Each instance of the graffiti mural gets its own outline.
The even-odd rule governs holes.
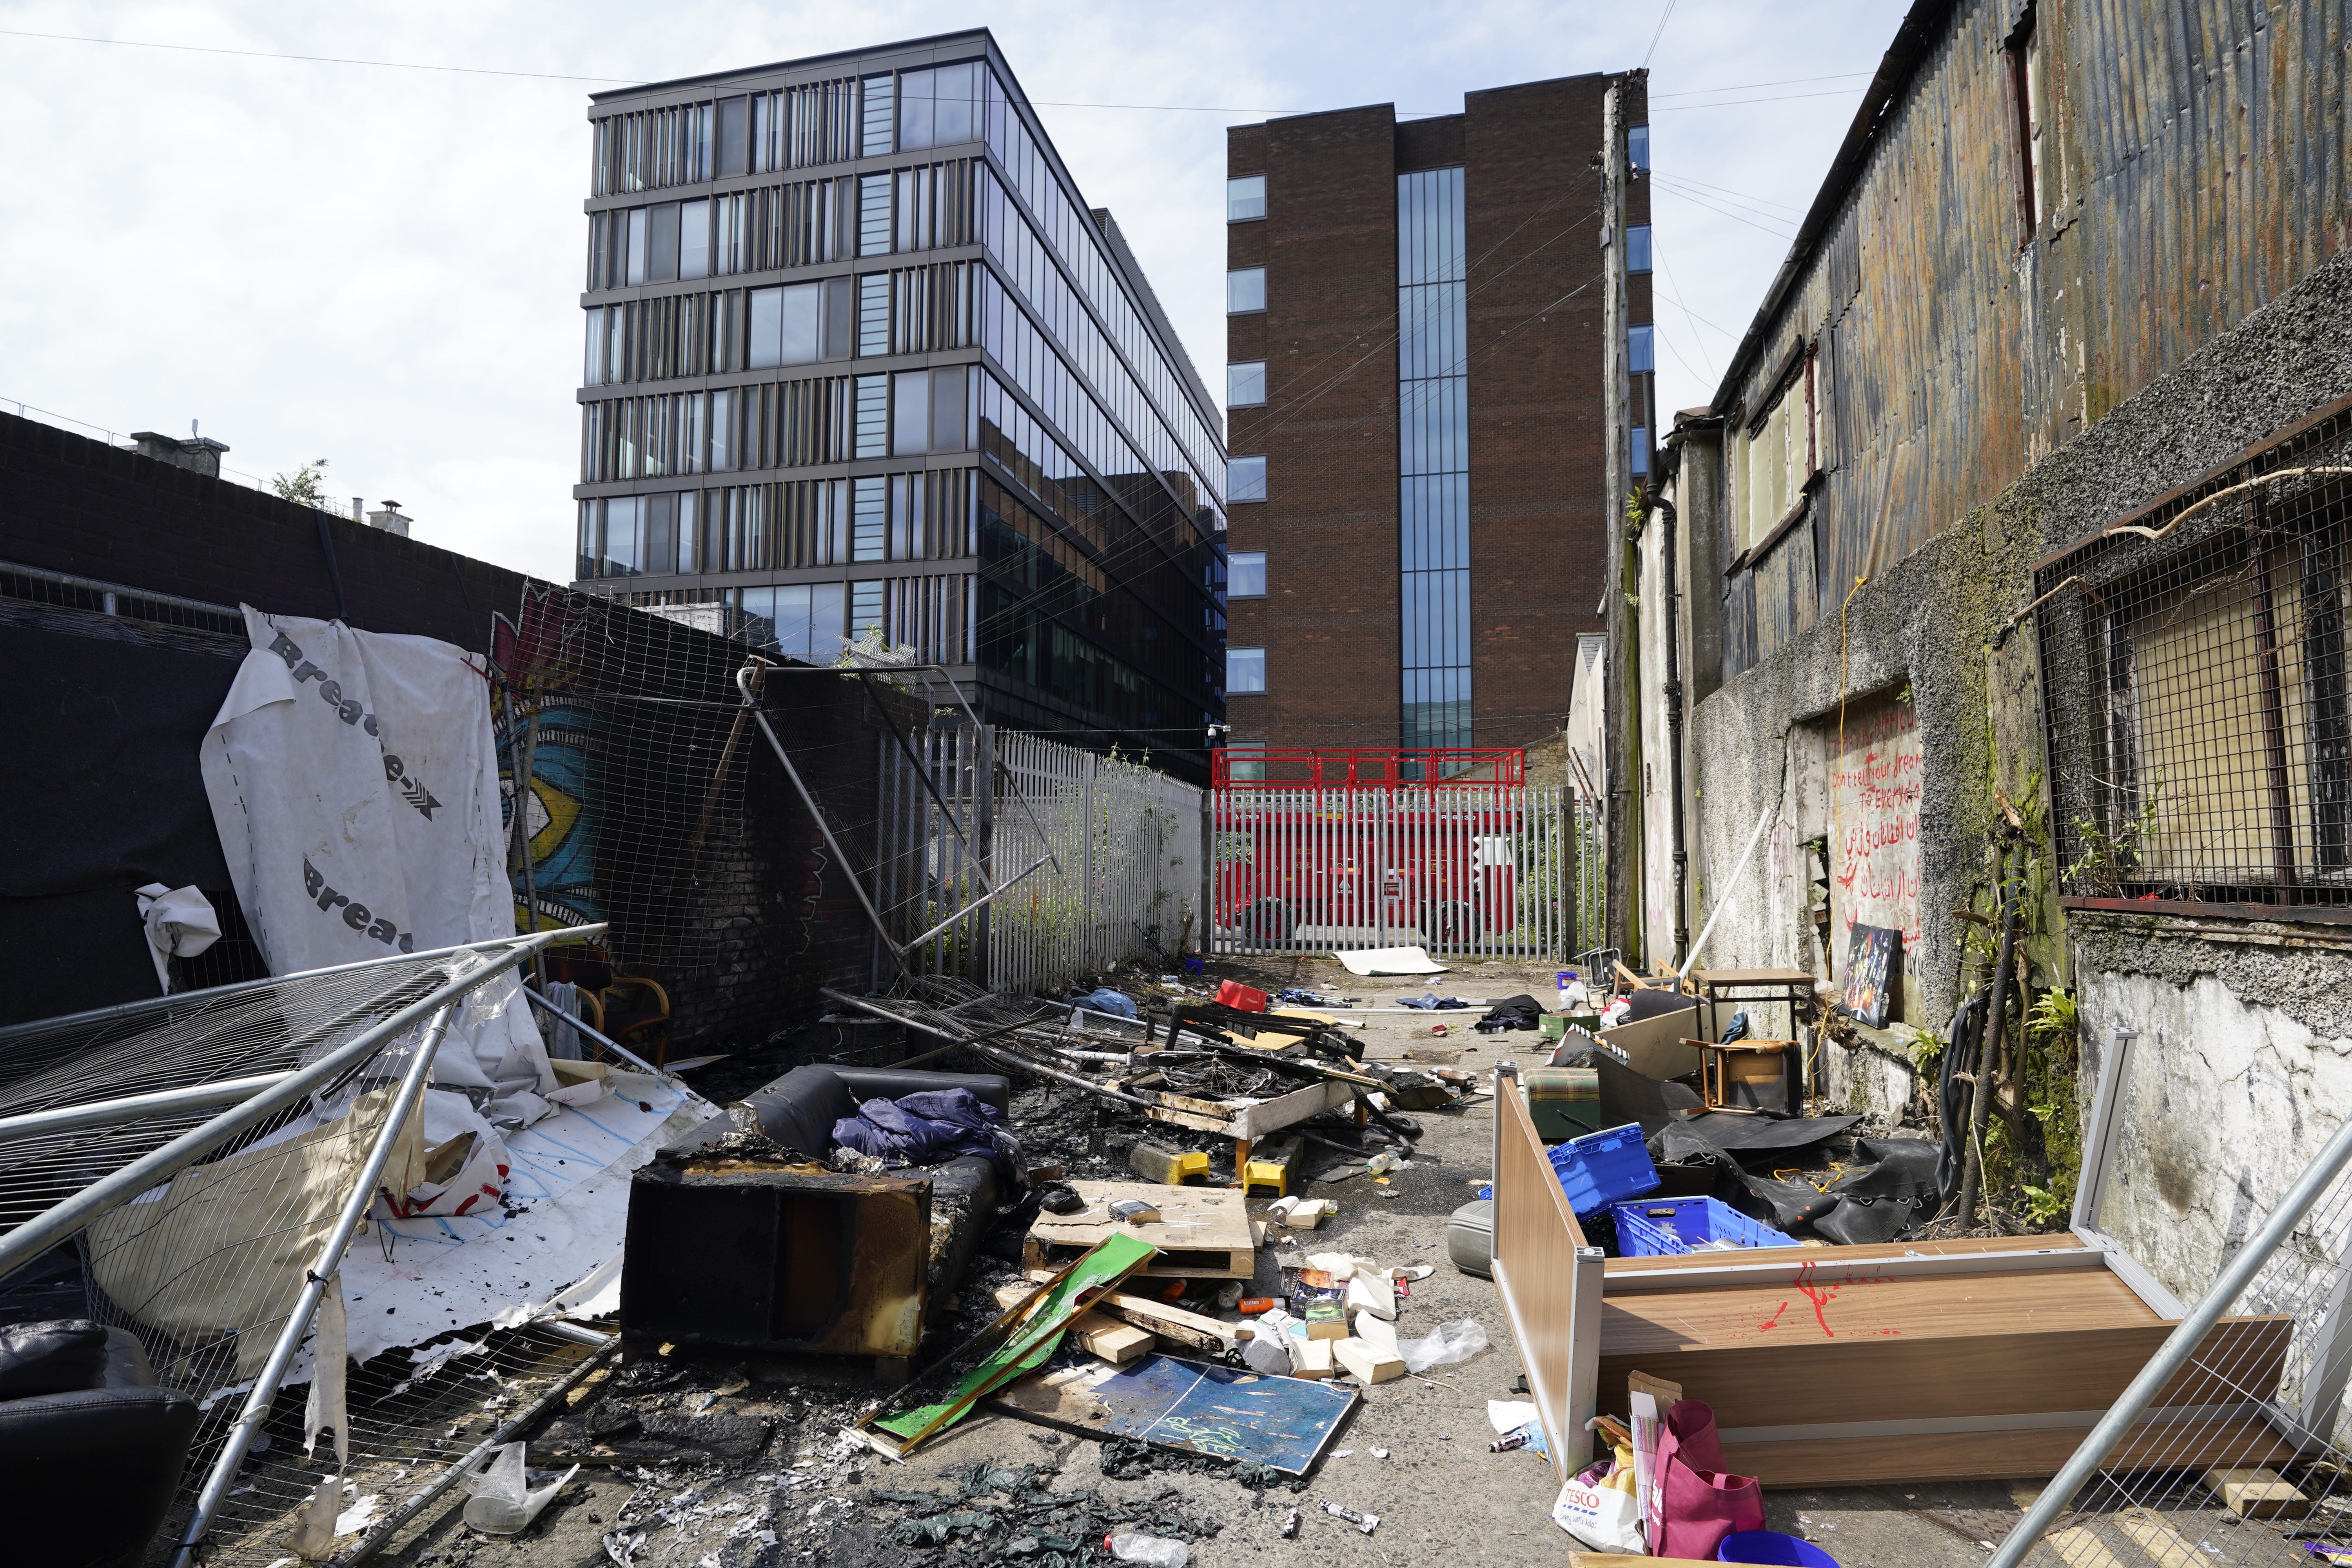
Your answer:
[[[605,919],[604,899],[596,884],[594,847],[601,816],[594,766],[603,716],[568,694],[577,679],[591,617],[574,597],[550,584],[528,584],[515,616],[494,614],[491,659],[493,720],[499,757],[502,811],[519,931],[528,931],[591,923]],[[516,831],[517,795],[522,798],[522,831]],[[528,779],[528,789],[517,791],[518,774]]]

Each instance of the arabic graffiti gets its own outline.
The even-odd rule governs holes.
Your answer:
[[[1899,930],[1906,952],[1918,952],[1921,942],[1919,830],[1921,752],[1915,710],[1907,701],[1892,700],[1848,711],[1841,746],[1833,731],[1830,765],[1832,900],[1839,937],[1834,950],[1844,952],[1853,926],[1860,924]]]

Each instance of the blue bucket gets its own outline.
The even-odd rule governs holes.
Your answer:
[[[1792,1565],[1796,1568],[1841,1568],[1834,1558],[1811,1542],[1772,1531],[1751,1531],[1730,1533],[1720,1543],[1717,1562],[1728,1563]]]

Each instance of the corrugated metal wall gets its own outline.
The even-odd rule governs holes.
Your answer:
[[[1810,526],[1796,526],[1728,583],[1727,676],[1765,657],[1819,618],[1832,617],[1858,576],[1874,576],[2021,478],[2027,467],[2305,277],[2352,238],[2346,180],[2347,38],[2344,0],[2039,0],[2037,27],[2049,64],[2040,231],[2021,250],[2014,115],[2003,48],[2019,7],[1999,0],[1958,5],[1756,360],[1740,396],[1759,405],[1800,343],[1814,350],[1821,478]]]

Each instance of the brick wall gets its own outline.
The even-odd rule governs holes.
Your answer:
[[[1608,77],[1594,75],[1468,94],[1464,114],[1399,123],[1387,105],[1271,121],[1229,131],[1228,174],[1267,175],[1267,218],[1230,226],[1228,268],[1267,268],[1267,310],[1228,319],[1228,360],[1267,363],[1268,405],[1231,411],[1229,450],[1268,456],[1268,501],[1231,507],[1230,549],[1267,552],[1267,597],[1232,601],[1228,644],[1267,648],[1267,693],[1228,697],[1234,737],[1287,744],[1395,746],[1400,730],[1396,174],[1458,163],[1465,168],[1471,465],[1474,712],[1478,744],[1524,745],[1556,731],[1567,709],[1577,634],[1598,630],[1610,501],[1604,494],[1599,153]],[[1633,320],[1649,320],[1646,280],[1635,280]],[[1633,222],[1646,222],[1646,188],[1635,187]],[[1635,83],[1628,122],[1646,119]]]

